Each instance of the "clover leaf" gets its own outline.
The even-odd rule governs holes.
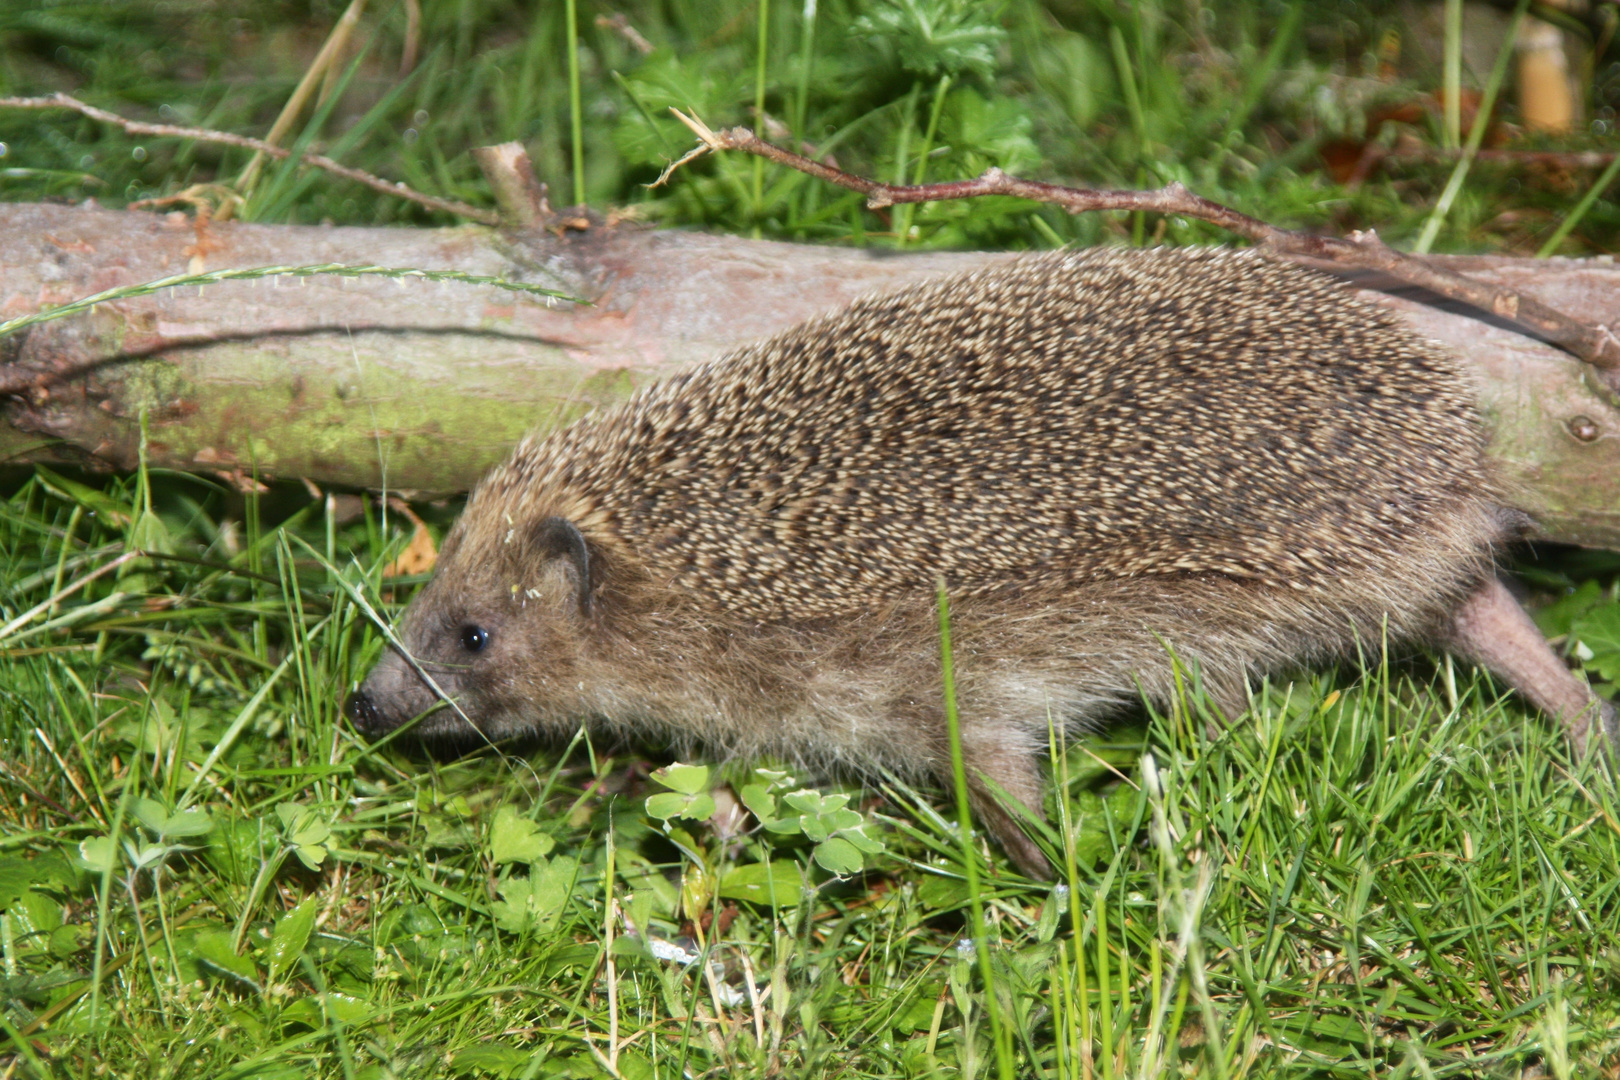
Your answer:
[[[683,818],[694,821],[706,821],[715,813],[716,805],[713,798],[708,792],[709,770],[707,766],[675,764],[651,773],[652,779],[672,790],[648,797],[645,804],[648,815],[666,822],[675,818]]]
[[[313,809],[289,802],[279,804],[276,808],[276,813],[282,824],[283,839],[287,846],[309,870],[317,870],[331,849],[331,830],[328,824],[319,818]]]

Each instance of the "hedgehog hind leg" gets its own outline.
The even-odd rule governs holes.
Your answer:
[[[1562,723],[1572,744],[1583,752],[1595,742],[1607,742],[1611,750],[1620,751],[1620,719],[1614,705],[1599,698],[1561,662],[1523,608],[1494,574],[1453,612],[1446,643],[1459,657],[1478,663],[1506,681],[1534,705]]]

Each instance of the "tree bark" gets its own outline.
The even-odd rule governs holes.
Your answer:
[[[194,471],[242,470],[351,485],[441,493],[466,489],[526,431],[550,429],[662,375],[877,290],[1009,257],[1005,253],[882,253],[596,224],[588,228],[503,232],[480,226],[433,230],[209,224],[200,233],[187,217],[40,204],[0,204],[0,320],[106,289],[186,270],[325,262],[455,270],[547,285],[590,303],[572,304],[484,286],[404,280],[316,278],[231,282],[120,301],[0,339],[0,387],[9,388],[0,429],[0,460],[68,462],[95,468],[131,469],[137,460],[142,412],[148,420],[150,464]],[[1620,416],[1615,399],[1566,354],[1480,315],[1392,283],[1364,278],[1352,282],[1424,334],[1455,347],[1475,371],[1494,456],[1518,506],[1536,518],[1549,539],[1620,547]],[[1620,308],[1620,269],[1608,262],[1467,257],[1434,261],[1489,282],[1509,285],[1577,318],[1610,324]]]

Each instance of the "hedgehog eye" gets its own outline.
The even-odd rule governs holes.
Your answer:
[[[482,651],[488,644],[490,635],[484,628],[471,624],[461,627],[460,636],[460,643],[465,652],[476,653]]]

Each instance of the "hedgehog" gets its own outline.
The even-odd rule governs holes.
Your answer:
[[[1053,723],[1085,730],[1145,701],[1165,705],[1191,670],[1225,722],[1243,714],[1256,680],[1394,643],[1438,646],[1492,671],[1564,726],[1580,748],[1615,738],[1616,714],[1559,660],[1495,573],[1497,554],[1528,528],[1489,463],[1474,391],[1455,359],[1327,276],[1247,250],[1137,249],[1037,255],[871,297],[674,376],[544,438],[530,437],[481,481],[444,541],[435,575],[406,609],[392,647],[343,705],[357,731],[372,739],[413,721],[418,737],[501,740],[595,729],[725,756],[776,758],[810,768],[951,782],[935,588],[950,597],[962,753],[974,812],[1022,870],[1042,877],[1049,865],[1018,819],[1041,816],[1044,757]]]

